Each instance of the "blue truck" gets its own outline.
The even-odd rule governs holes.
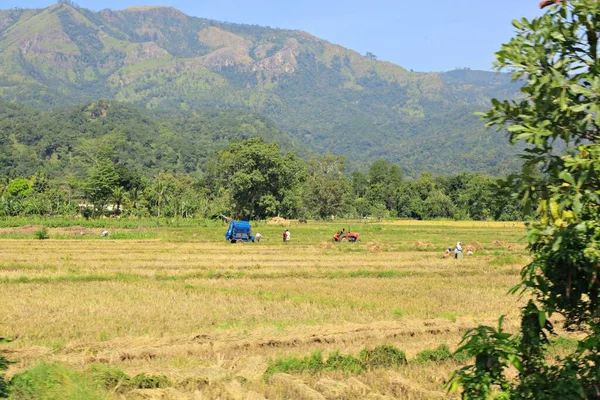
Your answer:
[[[234,221],[232,220],[229,225],[228,229],[225,235],[226,240],[232,242],[230,243],[235,243],[239,241],[246,242],[254,242],[256,238],[252,235],[251,228],[251,224],[247,221]]]

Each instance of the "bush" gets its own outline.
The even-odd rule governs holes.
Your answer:
[[[366,349],[362,350],[359,355],[359,358],[364,367],[371,369],[381,367],[394,367],[407,364],[407,359],[405,353],[390,345],[380,345],[372,350]]]
[[[49,239],[49,235],[47,227],[44,226],[33,234],[35,238],[40,240]]]

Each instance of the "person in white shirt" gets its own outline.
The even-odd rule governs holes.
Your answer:
[[[462,255],[462,249],[461,242],[459,241],[456,246],[455,251],[454,249],[455,254],[455,258],[459,258],[459,252],[461,257]]]

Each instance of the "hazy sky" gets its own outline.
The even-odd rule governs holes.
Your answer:
[[[494,59],[493,55],[513,34],[512,19],[524,17],[531,18],[541,14],[538,6],[539,0],[506,0],[502,1],[484,0],[344,0],[301,0],[297,1],[279,0],[78,0],[80,6],[94,10],[107,8],[120,9],[135,5],[168,5],[179,9],[189,15],[231,22],[253,24],[306,31],[318,37],[363,53],[369,51],[377,55],[380,60],[387,60],[416,71],[443,71],[461,67],[490,70]],[[56,2],[51,0],[0,0],[0,9],[17,7],[30,8],[44,8]]]

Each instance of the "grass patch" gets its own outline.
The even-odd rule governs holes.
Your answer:
[[[348,277],[353,278],[375,277],[378,278],[389,278],[401,276],[401,274],[397,271],[392,270],[382,271],[357,270],[359,271],[353,271],[348,273]]]
[[[101,400],[113,397],[89,376],[84,373],[78,372],[57,364],[40,364],[40,365],[14,376],[11,381],[11,398],[18,399],[71,400],[87,399],[92,400]]]
[[[22,270],[41,271],[53,271],[57,270],[57,267],[53,265],[41,265],[12,263],[10,264],[0,264],[0,271],[18,271]]]
[[[416,275],[421,276],[425,274],[406,271],[373,271],[361,270],[344,273],[342,272],[326,273],[314,272],[310,273],[294,272],[270,273],[247,273],[243,271],[218,271],[212,270],[174,275],[170,275],[163,272],[158,272],[153,275],[146,275],[130,273],[118,273],[102,275],[98,274],[80,274],[70,269],[68,274],[53,276],[32,277],[25,275],[14,278],[0,278],[0,283],[41,283],[46,284],[66,282],[101,282],[105,281],[134,282],[146,280],[167,281],[183,281],[191,279],[209,279],[213,280],[252,279],[258,280],[265,279],[316,279],[320,278],[337,279],[376,278],[389,279]],[[23,267],[0,266],[0,270],[14,271],[23,270],[57,270],[57,266],[27,266]]]
[[[425,350],[418,353],[413,361],[417,363],[434,362],[443,362],[451,360],[463,365],[465,363],[471,358],[465,351],[463,351],[456,353],[452,353],[449,348],[445,343],[435,349],[431,350]]]
[[[433,350],[425,350],[418,353],[415,359],[416,362],[441,362],[446,361],[452,358],[452,353],[449,348],[446,344],[442,344],[437,348]]]
[[[562,336],[559,336],[551,340],[550,345],[550,353],[563,353],[568,354],[574,352],[577,348],[578,344],[578,340]]]
[[[316,351],[305,357],[290,356],[284,358],[280,358],[270,362],[264,377],[268,377],[276,373],[297,373],[308,372],[312,374],[322,371],[338,371],[348,374],[358,374],[368,370],[380,368],[394,368],[407,363],[406,354],[395,347],[388,345],[381,345],[371,349],[363,349],[360,353],[358,358],[351,355],[345,355],[336,350],[329,355],[325,361],[322,351]]]
[[[459,314],[454,312],[445,311],[440,314],[441,317],[453,323],[455,323]]]
[[[527,259],[519,255],[515,256],[510,254],[494,254],[498,256],[498,257],[494,259],[489,261],[489,265],[496,266],[501,266],[517,264],[522,264],[526,263]]]
[[[114,398],[113,394],[121,394],[133,389],[153,389],[169,387],[171,383],[165,375],[147,375],[143,373],[131,377],[119,369],[105,365],[93,365],[86,371],[77,371],[59,364],[50,364],[44,363],[14,376],[10,382],[11,394],[12,399],[72,400],[98,400]]]
[[[94,381],[101,385],[105,389],[114,391],[118,393],[128,390],[131,386],[131,378],[126,373],[119,369],[106,365],[97,365],[93,365],[88,369]]]
[[[133,387],[141,389],[149,389],[164,388],[170,386],[171,383],[167,377],[163,375],[147,375],[142,373],[133,377],[131,380]]]
[[[165,388],[171,386],[171,383],[167,377],[163,375],[148,375],[141,373],[131,377],[120,369],[106,365],[97,364],[93,365],[89,368],[89,373],[94,381],[105,389],[119,393],[134,389],[150,389]]]
[[[307,371],[313,373],[318,372],[325,369],[326,364],[323,359],[323,355],[321,351],[315,351],[308,356],[300,358],[295,356],[291,356],[277,359],[269,363],[269,365],[265,373],[266,377],[273,375],[273,374],[282,372],[287,373],[299,373]]]
[[[407,363],[407,361],[405,353],[390,345],[380,345],[371,350],[369,349],[365,349],[361,351],[359,356],[360,360],[368,369],[381,368],[387,368],[399,366]]]
[[[400,319],[404,317],[406,313],[407,312],[403,309],[399,308],[393,311],[393,315],[394,319]]]
[[[38,283],[45,284],[67,282],[96,282],[115,281],[129,283],[141,280],[144,278],[140,275],[122,273],[118,273],[109,275],[100,275],[94,274],[80,275],[71,273],[69,274],[52,277],[45,276],[41,277],[29,277],[24,275],[13,279],[5,278],[0,280],[1,283],[27,284]]]
[[[360,360],[350,355],[343,355],[337,350],[328,355],[327,363],[327,369],[334,371],[341,371],[347,373],[358,374],[364,370],[364,368]]]

